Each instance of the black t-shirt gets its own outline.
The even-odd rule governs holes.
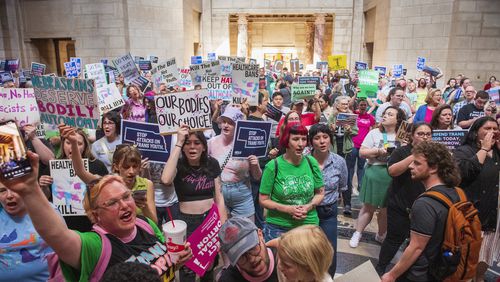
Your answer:
[[[207,168],[204,169],[199,167],[189,169],[187,171],[181,168],[182,164],[179,160],[177,167],[177,173],[174,179],[175,190],[178,197],[179,201],[183,202],[209,199],[214,197],[215,183],[215,179],[221,174],[221,170],[218,161],[210,156],[208,160]]]
[[[457,117],[457,123],[458,123],[462,121],[466,121],[477,117],[481,117],[485,115],[483,109],[478,109],[475,105],[475,103],[471,103],[462,107],[459,111]]]
[[[406,274],[407,278],[413,281],[428,281],[433,279],[428,276],[429,265],[435,261],[438,255],[442,255],[440,249],[444,236],[444,231],[448,214],[448,208],[441,203],[434,199],[429,197],[420,197],[415,202],[412,207],[410,218],[411,223],[410,227],[411,231],[430,237],[430,239],[422,253],[410,268]],[[457,202],[459,197],[454,188],[450,188],[444,185],[438,185],[431,188],[429,191],[437,191],[444,194],[453,202]]]
[[[408,168],[405,172],[398,176],[392,178],[392,180],[388,190],[388,205],[398,211],[403,215],[407,215],[417,197],[426,190],[421,181],[412,181],[410,171]],[[388,167],[405,159],[411,155],[412,145],[408,145],[395,149],[388,161]]]
[[[223,269],[220,277],[218,281],[219,282],[223,282],[244,281],[248,281],[242,275],[239,270],[236,266],[230,266],[225,269]],[[274,258],[274,267],[273,271],[270,276],[265,280],[259,282],[278,282],[277,267],[278,262],[277,257],[277,250],[274,248],[267,248],[272,251]]]

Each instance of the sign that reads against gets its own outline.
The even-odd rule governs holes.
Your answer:
[[[193,271],[199,276],[203,276],[215,259],[220,247],[219,237],[218,236],[221,225],[220,217],[217,206],[213,204],[211,209],[201,225],[186,239],[191,245],[193,256],[185,265]]]
[[[343,54],[344,55],[332,55],[328,56],[328,64],[331,70],[342,70],[347,69],[347,55]]]
[[[172,134],[176,133],[181,123],[187,124],[192,130],[199,130],[210,129],[212,128],[210,104],[208,90],[205,89],[171,93],[164,95],[159,95],[155,96],[155,102],[156,112],[161,134]]]
[[[119,90],[116,85],[117,84],[112,83],[106,85],[103,87],[97,89],[97,94],[99,106],[99,110],[101,114],[105,113],[116,108],[123,106],[125,103]]]
[[[310,84],[315,85],[315,86],[320,84],[320,77],[308,77],[300,76],[298,80],[299,84]]]
[[[209,100],[216,100],[221,99],[227,101],[232,101],[232,81],[231,77],[223,76],[203,76],[202,79],[203,82],[206,83],[209,94]]]
[[[233,98],[233,103],[241,103],[243,98],[247,98],[247,100],[250,106],[257,106],[258,104],[259,73],[259,64],[251,64],[233,63],[232,68],[232,87],[234,95]]]
[[[149,158],[149,161],[163,163],[165,163],[169,159],[172,136],[164,136],[160,135],[159,127],[157,124],[137,122],[122,120],[122,143],[135,144],[143,157],[145,158]]]
[[[375,65],[374,70],[378,72],[380,76],[385,76],[386,72],[386,67],[380,66],[376,66]]]
[[[452,151],[453,150],[460,145],[463,139],[468,131],[466,130],[434,130],[432,134],[432,141],[443,144],[443,145],[447,146],[448,149]]]
[[[99,117],[98,101],[93,80],[85,79],[69,79],[61,77],[41,76],[34,76],[32,80],[35,96],[37,101],[40,114],[40,118],[42,123],[57,125],[63,123],[70,126],[79,128],[96,129]]]
[[[188,90],[191,90],[193,86],[189,68],[185,68],[183,69],[179,69],[179,75],[178,86],[184,88]]]
[[[52,192],[53,203],[57,208],[61,215],[66,216],[85,216],[85,211],[83,207],[83,201],[87,186],[76,174],[73,168],[72,160],[68,159],[61,160],[49,160],[50,175],[53,179]],[[89,166],[88,159],[83,159],[85,169],[88,171]]]
[[[312,97],[316,94],[316,85],[310,84],[292,84],[291,89],[291,93],[292,101],[296,101],[298,100],[307,98]]]
[[[156,66],[151,70],[151,72],[155,86],[155,87],[159,88],[161,83],[165,83],[167,86],[172,85],[177,85],[177,81],[179,80],[179,71],[178,71],[175,58],[171,58],[171,59]]]
[[[191,65],[190,68],[190,73],[193,85],[201,85],[203,89],[207,87],[206,83],[202,81],[202,77],[207,76],[215,76],[220,75],[221,71],[220,61],[212,61],[214,62],[209,62],[196,65]]]
[[[263,157],[267,155],[267,147],[269,140],[271,128],[271,122],[253,121],[245,121],[239,120],[236,124],[233,146],[232,157],[237,158],[246,158],[251,155],[255,155],[257,157]]]
[[[0,105],[0,117],[9,120],[11,119],[17,121],[20,126],[23,126],[25,124],[36,124],[40,122],[40,117],[37,104],[35,97],[33,88],[0,88],[0,97],[2,102]]]
[[[379,72],[378,72],[374,70],[360,70],[359,73],[358,77],[359,81],[358,84],[361,90],[358,94],[358,98],[366,98],[368,97],[372,98],[376,97],[378,89]]]
[[[368,64],[366,62],[362,62],[356,61],[355,64],[355,69],[359,71],[362,70],[367,70],[368,68]]]
[[[100,88],[106,86],[107,82],[106,78],[106,74],[104,66],[102,63],[96,63],[92,64],[89,64],[85,65],[86,75],[88,79],[94,79],[96,88]]]
[[[135,64],[135,62],[130,53],[128,54],[117,58],[113,60],[112,61],[115,66],[118,70],[124,77],[125,84],[129,84],[140,76],[140,73]]]
[[[417,57],[417,62],[416,67],[418,71],[423,71],[423,70],[425,66],[426,59],[423,57]]]
[[[395,64],[397,65],[393,65],[393,77],[398,78],[400,78],[403,74],[403,65],[401,64]]]
[[[46,65],[44,64],[33,62],[31,64],[31,72],[32,76],[39,75],[37,76],[41,76],[44,75],[46,67]]]

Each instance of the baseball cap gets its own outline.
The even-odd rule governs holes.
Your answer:
[[[258,229],[252,221],[247,218],[234,217],[227,220],[221,228],[219,235],[221,247],[222,251],[226,254],[229,259],[230,263],[234,266],[243,254],[254,247],[259,243],[259,239],[257,231]]]
[[[234,107],[228,106],[222,115],[218,117],[217,121],[220,122],[223,117],[227,118],[231,120],[235,123],[239,120],[243,120],[244,119],[244,115],[243,114],[238,108]]]

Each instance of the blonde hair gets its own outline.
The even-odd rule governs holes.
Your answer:
[[[309,271],[313,274],[315,281],[320,281],[328,271],[333,259],[333,247],[324,233],[317,225],[303,225],[287,232],[281,236],[279,245],[278,254],[280,257],[284,255],[286,257],[300,268],[300,272],[301,276],[305,275],[305,272]]]
[[[427,94],[425,99],[425,103],[428,104],[432,102],[433,95],[434,96],[437,92],[441,92],[441,90],[436,88],[432,88],[431,90],[430,88]]]
[[[96,206],[96,200],[103,189],[113,182],[118,182],[122,184],[126,187],[126,185],[121,176],[113,175],[107,175],[102,178],[98,179],[96,183],[92,185],[92,182],[87,185],[87,191],[85,194],[83,201],[83,206],[86,214],[90,221],[94,224],[98,221],[93,213],[97,207]]]

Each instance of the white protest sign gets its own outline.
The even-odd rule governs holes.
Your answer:
[[[101,114],[105,113],[116,108],[123,106],[125,103],[119,90],[116,85],[116,84],[112,83],[98,89],[97,90],[97,94],[99,106],[99,110]]]
[[[22,126],[26,124],[36,124],[40,122],[40,116],[33,88],[0,88],[0,97],[2,102],[0,105],[0,118],[8,120],[12,119],[18,122],[19,126]]]
[[[49,160],[50,175],[53,179],[52,189],[53,203],[57,208],[62,216],[85,216],[85,211],[83,207],[83,200],[87,187],[76,174],[73,168],[72,160],[66,159],[61,160]],[[84,165],[86,170],[88,170],[88,159],[84,159]]]
[[[257,106],[258,104],[259,73],[259,64],[254,64],[232,63],[232,78],[233,98],[233,102],[237,103],[241,103],[243,98],[246,98],[250,106]]]
[[[192,130],[198,130],[211,129],[212,127],[210,104],[208,90],[205,89],[171,93],[164,95],[159,95],[155,96],[155,104],[157,117],[160,128],[160,134],[172,134],[176,133],[181,123],[187,124]]]
[[[161,85],[159,84],[164,83],[168,86],[173,85],[177,85],[177,81],[179,80],[179,71],[178,71],[175,58],[173,58],[165,62],[159,64],[152,69],[151,72],[156,89]]]
[[[129,54],[117,58],[113,60],[112,59],[113,63],[118,70],[124,77],[125,84],[129,84],[130,83],[139,77],[140,77],[140,73],[135,64],[134,58]]]
[[[106,74],[104,66],[102,63],[96,63],[92,64],[89,64],[85,65],[85,67],[86,75],[88,79],[94,79],[95,83],[95,87],[98,88],[104,87],[107,83],[106,76]]]
[[[232,69],[231,64],[234,63],[245,63],[245,57],[240,57],[222,56],[218,56],[221,66],[221,75],[231,75],[231,71]]]
[[[193,86],[189,68],[182,68],[184,69],[179,69],[179,75],[178,86],[186,89],[187,90],[191,90]]]
[[[206,88],[206,83],[205,85],[202,81],[202,76],[213,76],[220,75],[221,71],[220,61],[211,61],[213,62],[209,62],[195,65],[190,65],[190,73],[192,80],[193,85],[200,85],[203,87],[201,88]]]
[[[232,81],[231,77],[223,76],[203,76],[202,79],[206,84],[209,92],[209,100],[216,100],[221,99],[227,101],[232,101]]]

